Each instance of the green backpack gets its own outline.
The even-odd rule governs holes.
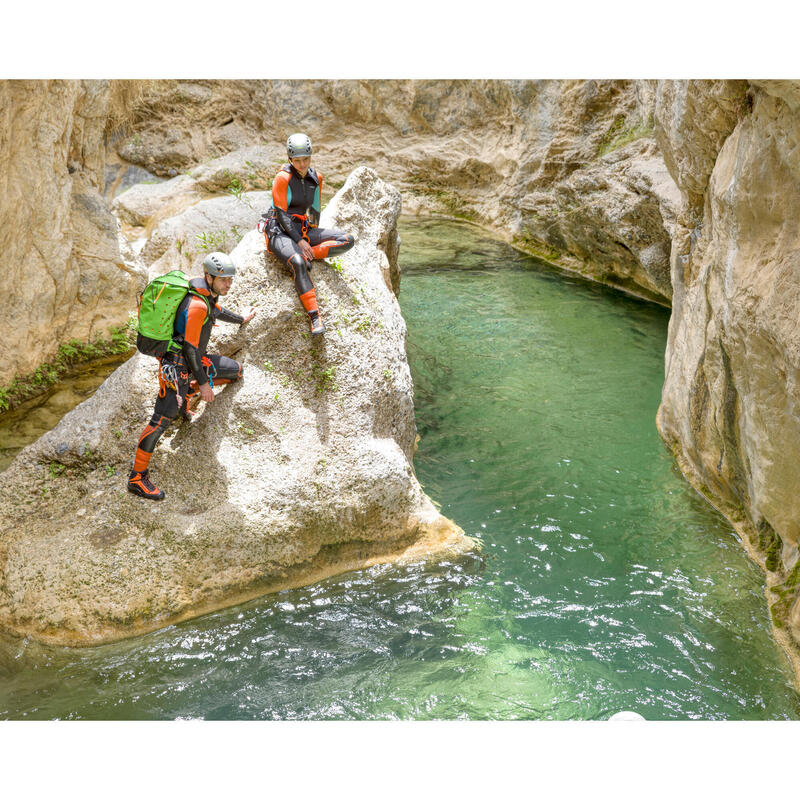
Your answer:
[[[179,352],[182,346],[174,341],[174,323],[177,310],[184,297],[190,292],[201,298],[208,304],[208,300],[201,294],[190,287],[189,278],[181,270],[174,270],[166,274],[155,278],[148,284],[140,296],[138,312],[137,349],[144,354],[159,358],[163,357],[167,352]]]

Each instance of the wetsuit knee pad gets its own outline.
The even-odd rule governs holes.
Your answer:
[[[154,413],[148,425],[143,432],[139,441],[139,449],[146,453],[152,453],[157,443],[163,434],[169,427],[175,418]]]
[[[209,356],[216,368],[215,383],[231,383],[240,379],[242,375],[242,365],[238,362],[228,357],[214,354]]]
[[[299,296],[313,288],[313,284],[308,273],[308,270],[305,259],[299,254],[295,254],[287,261],[292,270],[296,289]]]
[[[299,271],[305,269],[305,259],[299,254],[293,254],[287,261],[288,266],[292,269],[294,275],[297,275]]]

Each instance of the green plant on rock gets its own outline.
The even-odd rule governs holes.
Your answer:
[[[59,477],[64,473],[66,468],[65,465],[58,462],[50,461],[48,467],[48,471],[50,479],[55,479]]]
[[[70,340],[59,347],[52,361],[45,362],[28,375],[16,377],[11,383],[4,387],[0,387],[0,412],[10,410],[25,401],[40,394],[54,384],[75,365],[88,362],[98,358],[124,354],[130,351],[134,339],[137,320],[134,313],[125,325],[110,328],[106,339],[101,336],[93,340],[84,342],[77,339]]]
[[[638,139],[654,135],[654,122],[652,116],[646,120],[628,123],[624,115],[617,115],[612,125],[601,140],[598,146],[597,157],[599,158],[624,146]]]
[[[323,370],[318,364],[314,364],[312,368],[312,374],[316,381],[316,391],[321,394],[328,390],[335,391],[339,388],[335,381],[336,367],[331,366]]]
[[[226,239],[226,235],[224,231],[204,231],[196,235],[198,242],[198,249],[206,252],[210,252],[223,249]]]
[[[339,257],[335,257],[327,259],[329,266],[336,271],[341,274],[343,265],[343,260]]]
[[[250,160],[245,161],[245,166],[250,170],[247,175],[248,180],[254,183],[258,182],[258,168]]]
[[[227,187],[225,191],[239,201],[247,205],[249,205],[243,196],[245,188],[238,177],[233,177]]]

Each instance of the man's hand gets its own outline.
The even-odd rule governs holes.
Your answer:
[[[215,398],[214,392],[209,383],[205,383],[199,387],[199,392],[201,400],[208,403],[213,402]]]
[[[251,307],[245,315],[243,320],[241,324],[245,324],[252,320],[256,313],[255,308]]]
[[[312,249],[310,245],[305,239],[301,239],[298,244],[299,247],[304,258],[308,261],[313,260],[313,253]]]

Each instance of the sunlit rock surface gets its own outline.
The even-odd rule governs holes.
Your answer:
[[[328,186],[338,188],[354,165],[370,165],[402,189],[408,211],[447,213],[493,229],[518,246],[564,268],[663,303],[670,299],[669,266],[670,235],[680,196],[654,141],[655,82],[651,81],[158,81],[146,96],[131,135],[117,144],[121,157],[166,177],[186,172],[208,191],[210,179],[222,190],[232,176],[254,188],[265,188],[249,177],[264,173],[270,179],[283,159],[287,131],[304,130],[314,141],[315,163],[323,172]],[[242,135],[250,146],[248,159],[228,154],[241,149]],[[227,167],[218,158],[213,169],[202,163],[219,156],[232,158]]]
[[[117,221],[102,197],[104,181],[105,149],[104,135],[114,99],[112,81],[0,81],[0,246],[6,266],[5,309],[0,322],[0,361],[3,367],[3,385],[19,374],[26,374],[55,355],[59,345],[72,339],[84,340],[108,334],[109,327],[126,323],[144,274],[121,256],[117,235]]]
[[[225,304],[241,311],[255,305],[258,315],[247,326],[218,326],[211,348],[238,358],[244,365],[244,380],[222,389],[192,424],[182,423],[162,439],[151,462],[151,475],[168,496],[158,504],[129,495],[124,485],[138,436],[149,418],[157,390],[156,361],[137,355],[114,372],[94,396],[66,415],[55,429],[21,452],[3,476],[0,511],[6,521],[0,539],[0,626],[11,632],[61,644],[91,644],[134,635],[280,588],[312,582],[330,574],[385,561],[467,551],[474,545],[455,524],[440,515],[415,479],[412,463],[416,435],[411,380],[405,353],[406,328],[391,285],[401,195],[369,169],[357,169],[323,214],[323,224],[340,225],[359,237],[356,246],[342,258],[341,272],[317,262],[313,272],[328,333],[312,340],[291,280],[275,259],[265,254],[263,237],[253,229],[231,253],[239,272]]]
[[[694,81],[664,86],[657,116],[658,137],[687,203],[672,248],[673,307],[666,358],[666,377],[658,420],[659,429],[691,481],[736,524],[748,549],[767,571],[768,599],[779,638],[800,665],[800,611],[798,607],[798,535],[800,531],[800,466],[800,415],[798,409],[800,374],[800,332],[796,320],[800,303],[800,120],[798,84],[777,82],[746,87],[740,82]]]

